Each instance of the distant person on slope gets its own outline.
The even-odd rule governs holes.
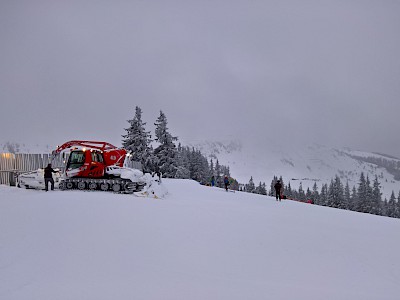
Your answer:
[[[227,192],[228,190],[228,186],[230,185],[228,176],[225,175],[224,180],[225,188]]]
[[[280,202],[281,200],[281,195],[282,183],[281,185],[280,180],[279,180],[275,183],[274,187],[276,196],[276,201],[278,201],[278,198]]]
[[[56,170],[52,169],[52,165],[49,163],[47,167],[44,170],[45,189],[46,193],[48,190],[48,184],[50,181],[51,185],[51,190],[54,190],[54,180],[52,176],[52,173],[56,173],[59,171],[54,171]]]
[[[211,186],[214,187],[215,185],[215,178],[214,174],[211,178]]]

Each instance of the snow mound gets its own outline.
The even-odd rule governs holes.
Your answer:
[[[134,195],[140,197],[145,197],[150,198],[161,199],[165,197],[168,193],[168,191],[164,184],[155,179],[149,174],[145,174],[142,178],[146,183],[146,185],[143,190],[139,192],[135,192]]]

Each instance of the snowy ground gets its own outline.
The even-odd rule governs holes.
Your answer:
[[[280,299],[335,300],[400,299],[400,220],[320,207],[291,201],[278,202],[268,197],[237,192],[233,193],[214,188],[205,187],[189,180],[164,180],[169,193],[164,199],[145,198],[101,192],[63,191],[48,192],[0,186],[0,299],[10,300],[131,299],[189,300]]]

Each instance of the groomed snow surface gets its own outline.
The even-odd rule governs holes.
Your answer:
[[[279,203],[274,198],[238,192],[234,193],[215,188],[202,186],[190,180],[163,180],[169,194],[162,199],[148,198],[101,192],[29,190],[0,186],[0,299],[37,300],[103,299],[218,300],[280,299],[335,300],[400,299],[400,220],[322,207],[286,200]]]

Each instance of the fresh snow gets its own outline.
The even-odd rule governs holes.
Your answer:
[[[102,192],[26,190],[0,185],[0,299],[12,300],[129,299],[247,300],[251,299],[366,300],[370,299],[393,300],[400,298],[400,238],[400,220],[317,206],[286,200],[277,203],[274,198],[240,192],[228,193],[221,189],[202,186],[190,180],[163,180],[162,189],[169,191],[162,199],[136,197],[129,195]]]

